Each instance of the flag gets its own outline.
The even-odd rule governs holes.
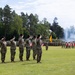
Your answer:
[[[50,41],[52,44],[52,34],[50,37]]]

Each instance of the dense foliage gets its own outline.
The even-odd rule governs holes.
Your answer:
[[[46,18],[45,18],[41,21],[40,22],[37,14],[35,14],[35,15],[31,13],[31,14],[28,15],[26,12],[26,14],[23,12],[22,11],[20,15],[19,15],[13,10],[12,12],[11,9],[9,6],[10,5],[6,5],[4,8],[0,8],[0,40],[4,35],[8,41],[13,36],[17,37],[15,38],[18,39],[19,34],[24,34],[25,39],[27,36],[28,35],[35,35],[40,34],[45,38],[49,37],[52,32],[53,37],[54,38],[58,37],[56,38],[62,38],[63,36],[63,28],[61,28],[61,25],[60,27],[57,23],[56,24],[54,20],[52,25],[48,22]],[[51,29],[52,31],[51,33],[50,31]]]

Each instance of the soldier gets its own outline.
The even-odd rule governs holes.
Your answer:
[[[21,33],[18,41],[19,41],[19,57],[20,61],[23,61],[23,57],[24,49],[24,42],[23,35]]]
[[[42,46],[42,41],[40,35],[37,36],[36,45],[37,57],[37,62],[38,64],[41,60],[42,53],[42,49],[41,44]]]
[[[5,58],[7,50],[6,44],[7,46],[7,44],[5,40],[5,37],[3,37],[0,42],[1,44],[1,60],[3,64],[5,62]]]
[[[45,43],[46,49],[47,51],[48,49],[48,42]]]
[[[66,44],[66,48],[68,48],[68,42],[66,42],[65,46]]]
[[[68,43],[68,48],[72,47],[71,46],[71,43],[69,41]]]
[[[15,37],[13,37],[10,41],[11,46],[10,47],[11,58],[11,62],[14,62],[14,60],[16,52],[16,46]]]
[[[36,36],[33,36],[32,43],[33,55],[33,60],[35,60],[36,52]]]
[[[31,45],[31,43],[30,36],[28,34],[26,41],[26,60],[28,61],[30,57],[30,52],[32,43]]]
[[[72,43],[72,48],[74,48],[74,40]]]
[[[63,42],[61,44],[63,49],[64,47],[65,49],[65,42]]]

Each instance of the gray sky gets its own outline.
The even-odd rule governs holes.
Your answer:
[[[47,20],[51,23],[52,23],[55,16],[56,18],[57,16],[58,20],[59,25],[60,25],[64,28],[69,27],[74,25],[75,27],[75,0],[0,0],[0,7],[4,7],[7,3],[13,10],[15,10],[17,14],[21,14],[19,13],[22,12],[30,14],[30,13],[37,14],[38,15],[40,20],[43,20],[44,17],[48,19]]]

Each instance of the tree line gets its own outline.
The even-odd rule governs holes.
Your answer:
[[[64,36],[64,32],[62,31],[64,31],[62,27],[56,22],[57,18],[58,17],[55,17],[52,24],[48,22],[46,18],[44,18],[41,22],[39,19],[37,14],[34,15],[32,12],[29,16],[28,13],[21,12],[21,14],[19,15],[14,11],[16,10],[12,10],[9,5],[7,5],[3,8],[0,8],[0,39],[4,36],[5,36],[7,40],[8,40],[14,36],[16,37],[16,41],[17,40],[20,34],[24,34],[24,38],[26,38],[28,34],[29,35],[33,35],[31,36],[40,34],[45,38],[46,38],[50,36],[51,33],[53,35],[51,36],[55,39],[56,38],[62,38]]]

